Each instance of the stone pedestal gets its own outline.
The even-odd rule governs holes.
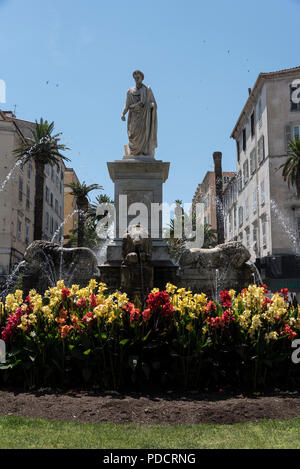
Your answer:
[[[122,288],[126,291],[126,279],[132,282],[133,276],[140,277],[140,269],[129,269],[123,264],[122,240],[130,223],[139,224],[147,231],[152,241],[152,247],[151,268],[143,272],[144,282],[150,285],[144,285],[145,292],[154,286],[163,290],[167,282],[176,282],[176,272],[178,267],[170,260],[168,246],[162,237],[163,231],[162,211],[163,191],[163,184],[168,178],[170,163],[156,160],[151,157],[140,156],[133,158],[126,156],[121,160],[107,163],[110,176],[115,185],[114,199],[116,212],[116,235],[113,243],[109,244],[107,248],[107,262],[100,266],[101,280],[107,284],[110,290]],[[137,277],[136,283],[137,289],[140,282]],[[129,294],[135,293],[130,291]]]
[[[107,163],[110,176],[115,185],[114,199],[116,211],[116,239],[121,240],[127,230],[129,223],[139,215],[142,220],[141,224],[148,232],[152,239],[162,239],[162,214],[159,210],[159,206],[162,202],[162,185],[167,180],[170,166],[170,162],[157,161],[152,158],[142,157],[136,157],[134,160],[127,157],[122,160]],[[144,204],[145,210],[140,211],[140,207],[136,204]],[[153,212],[157,210],[157,217]]]

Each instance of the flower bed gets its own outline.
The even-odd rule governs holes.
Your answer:
[[[29,386],[96,386],[102,389],[124,389],[133,387],[139,390],[157,386],[163,389],[217,389],[226,387],[259,389],[271,386],[300,385],[298,368],[291,360],[292,349],[291,341],[299,336],[300,326],[300,307],[289,304],[286,289],[276,293],[269,299],[266,287],[251,285],[239,294],[232,290],[221,292],[220,303],[208,300],[205,294],[195,294],[168,283],[165,291],[153,290],[148,296],[146,309],[142,311],[138,304],[130,303],[125,293],[116,292],[110,295],[105,294],[106,286],[92,279],[86,288],[81,289],[76,285],[66,289],[63,281],[58,282],[56,287],[50,288],[43,296],[32,290],[24,300],[21,290],[7,296],[4,304],[0,303],[0,317],[1,339],[7,343],[7,362],[0,366],[0,383]]]

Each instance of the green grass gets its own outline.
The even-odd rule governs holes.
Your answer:
[[[0,449],[14,449],[49,448],[58,449],[62,448],[91,449],[191,449],[219,448],[223,449],[236,448],[300,448],[300,418],[282,421],[275,421],[269,420],[231,425],[200,425],[182,426],[178,425],[168,426],[127,424],[129,425],[103,424],[86,424],[61,422],[10,416],[0,416]]]

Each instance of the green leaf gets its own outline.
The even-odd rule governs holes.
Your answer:
[[[85,351],[84,354],[85,355],[87,356],[88,355],[91,353],[91,349],[89,349]]]
[[[128,337],[127,339],[124,339],[119,342],[120,345],[126,345],[129,341]]]
[[[146,335],[142,338],[142,341],[145,342],[148,338],[151,332],[151,328]]]

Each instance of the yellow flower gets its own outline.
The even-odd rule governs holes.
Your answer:
[[[194,329],[193,325],[191,324],[193,323],[189,323],[186,327],[186,329],[190,332],[192,332]]]
[[[275,331],[271,331],[273,332],[267,333],[265,334],[265,338],[267,343],[268,343],[272,340],[277,340],[278,338],[278,333]]]
[[[98,293],[100,294],[104,293],[107,289],[106,284],[104,283],[99,283],[98,289]]]
[[[57,283],[57,289],[62,290],[64,288],[65,288],[64,280],[59,280]]]
[[[167,283],[166,288],[167,293],[170,294],[174,294],[177,289],[177,287],[170,283]]]
[[[73,284],[70,290],[72,296],[75,296],[78,292],[80,288],[80,286],[76,284]]]
[[[91,279],[88,286],[90,290],[95,290],[97,286],[97,281],[95,279]]]

